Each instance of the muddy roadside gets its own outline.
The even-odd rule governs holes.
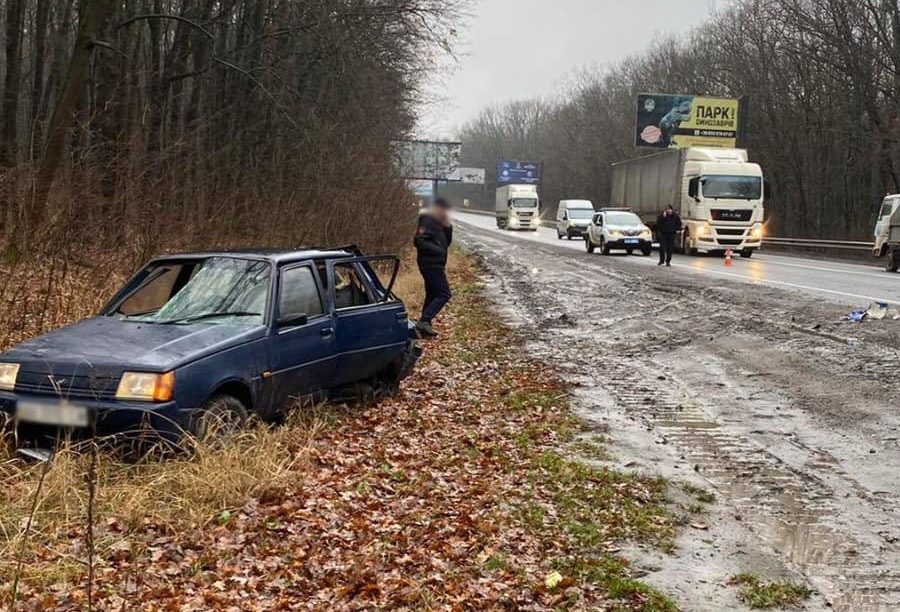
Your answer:
[[[888,321],[854,326],[844,321],[847,309],[786,291],[667,273],[656,269],[638,271],[615,260],[545,245],[519,242],[514,236],[463,226],[463,241],[483,258],[489,295],[513,325],[530,337],[529,351],[579,386],[575,395],[580,412],[606,437],[613,464],[708,490],[716,497],[699,519],[690,521],[672,556],[635,549],[628,553],[647,573],[645,581],[673,595],[685,610],[717,610],[735,607],[728,576],[741,573],[806,581],[820,594],[807,602],[806,608],[863,611],[900,609],[900,554],[898,550],[900,485],[892,477],[900,466],[898,395],[894,382],[900,361],[900,325]]]

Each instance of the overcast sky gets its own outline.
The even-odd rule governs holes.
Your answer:
[[[519,98],[554,95],[579,68],[612,63],[646,47],[659,34],[684,32],[708,18],[714,4],[723,9],[730,0],[474,0],[474,13],[468,24],[460,28],[460,62],[451,77],[433,81],[430,90],[444,101],[426,109],[419,128],[421,137],[450,137],[454,130],[485,106]]]

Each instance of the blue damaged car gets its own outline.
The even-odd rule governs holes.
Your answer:
[[[97,316],[50,332],[0,353],[0,408],[7,416],[7,431],[15,431],[20,447],[40,447],[62,433],[74,437],[142,432],[190,432],[200,438],[211,435],[212,428],[232,430],[254,415],[269,421],[299,401],[364,394],[394,394],[401,380],[410,374],[420,351],[411,333],[405,305],[391,292],[400,263],[395,256],[364,257],[354,246],[329,250],[218,252],[171,255],[151,261],[126,283]],[[385,286],[378,272],[389,279]]]

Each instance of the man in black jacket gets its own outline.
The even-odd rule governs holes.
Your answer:
[[[421,210],[414,242],[417,252],[417,263],[425,284],[425,298],[422,314],[416,326],[420,336],[433,337],[438,336],[430,324],[451,298],[451,292],[446,273],[446,266],[449,247],[452,243],[453,227],[449,217],[449,204],[444,198],[437,198],[432,205]]]
[[[657,220],[657,230],[659,241],[659,265],[671,266],[671,261],[675,243],[675,237],[682,228],[682,223],[680,217],[675,211],[673,206],[669,205],[659,216]]]

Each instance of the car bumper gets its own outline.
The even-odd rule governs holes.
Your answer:
[[[611,249],[648,249],[652,248],[652,241],[638,238],[637,239],[631,238],[620,238],[622,239],[611,240],[606,243]],[[627,242],[630,240],[635,240],[635,242]]]
[[[567,228],[567,234],[570,236],[582,236],[582,237],[586,235],[588,231],[588,227],[572,226]]]
[[[6,422],[15,428],[17,439],[21,442],[45,442],[64,437],[75,439],[85,439],[95,434],[102,437],[111,436],[139,436],[151,433],[170,439],[180,436],[187,426],[186,415],[173,401],[161,403],[130,402],[79,398],[70,400],[70,404],[87,408],[88,425],[72,427],[49,423],[40,423],[17,419],[17,406],[20,401],[51,403],[59,399],[52,396],[11,392],[0,392],[0,412],[6,416]]]

